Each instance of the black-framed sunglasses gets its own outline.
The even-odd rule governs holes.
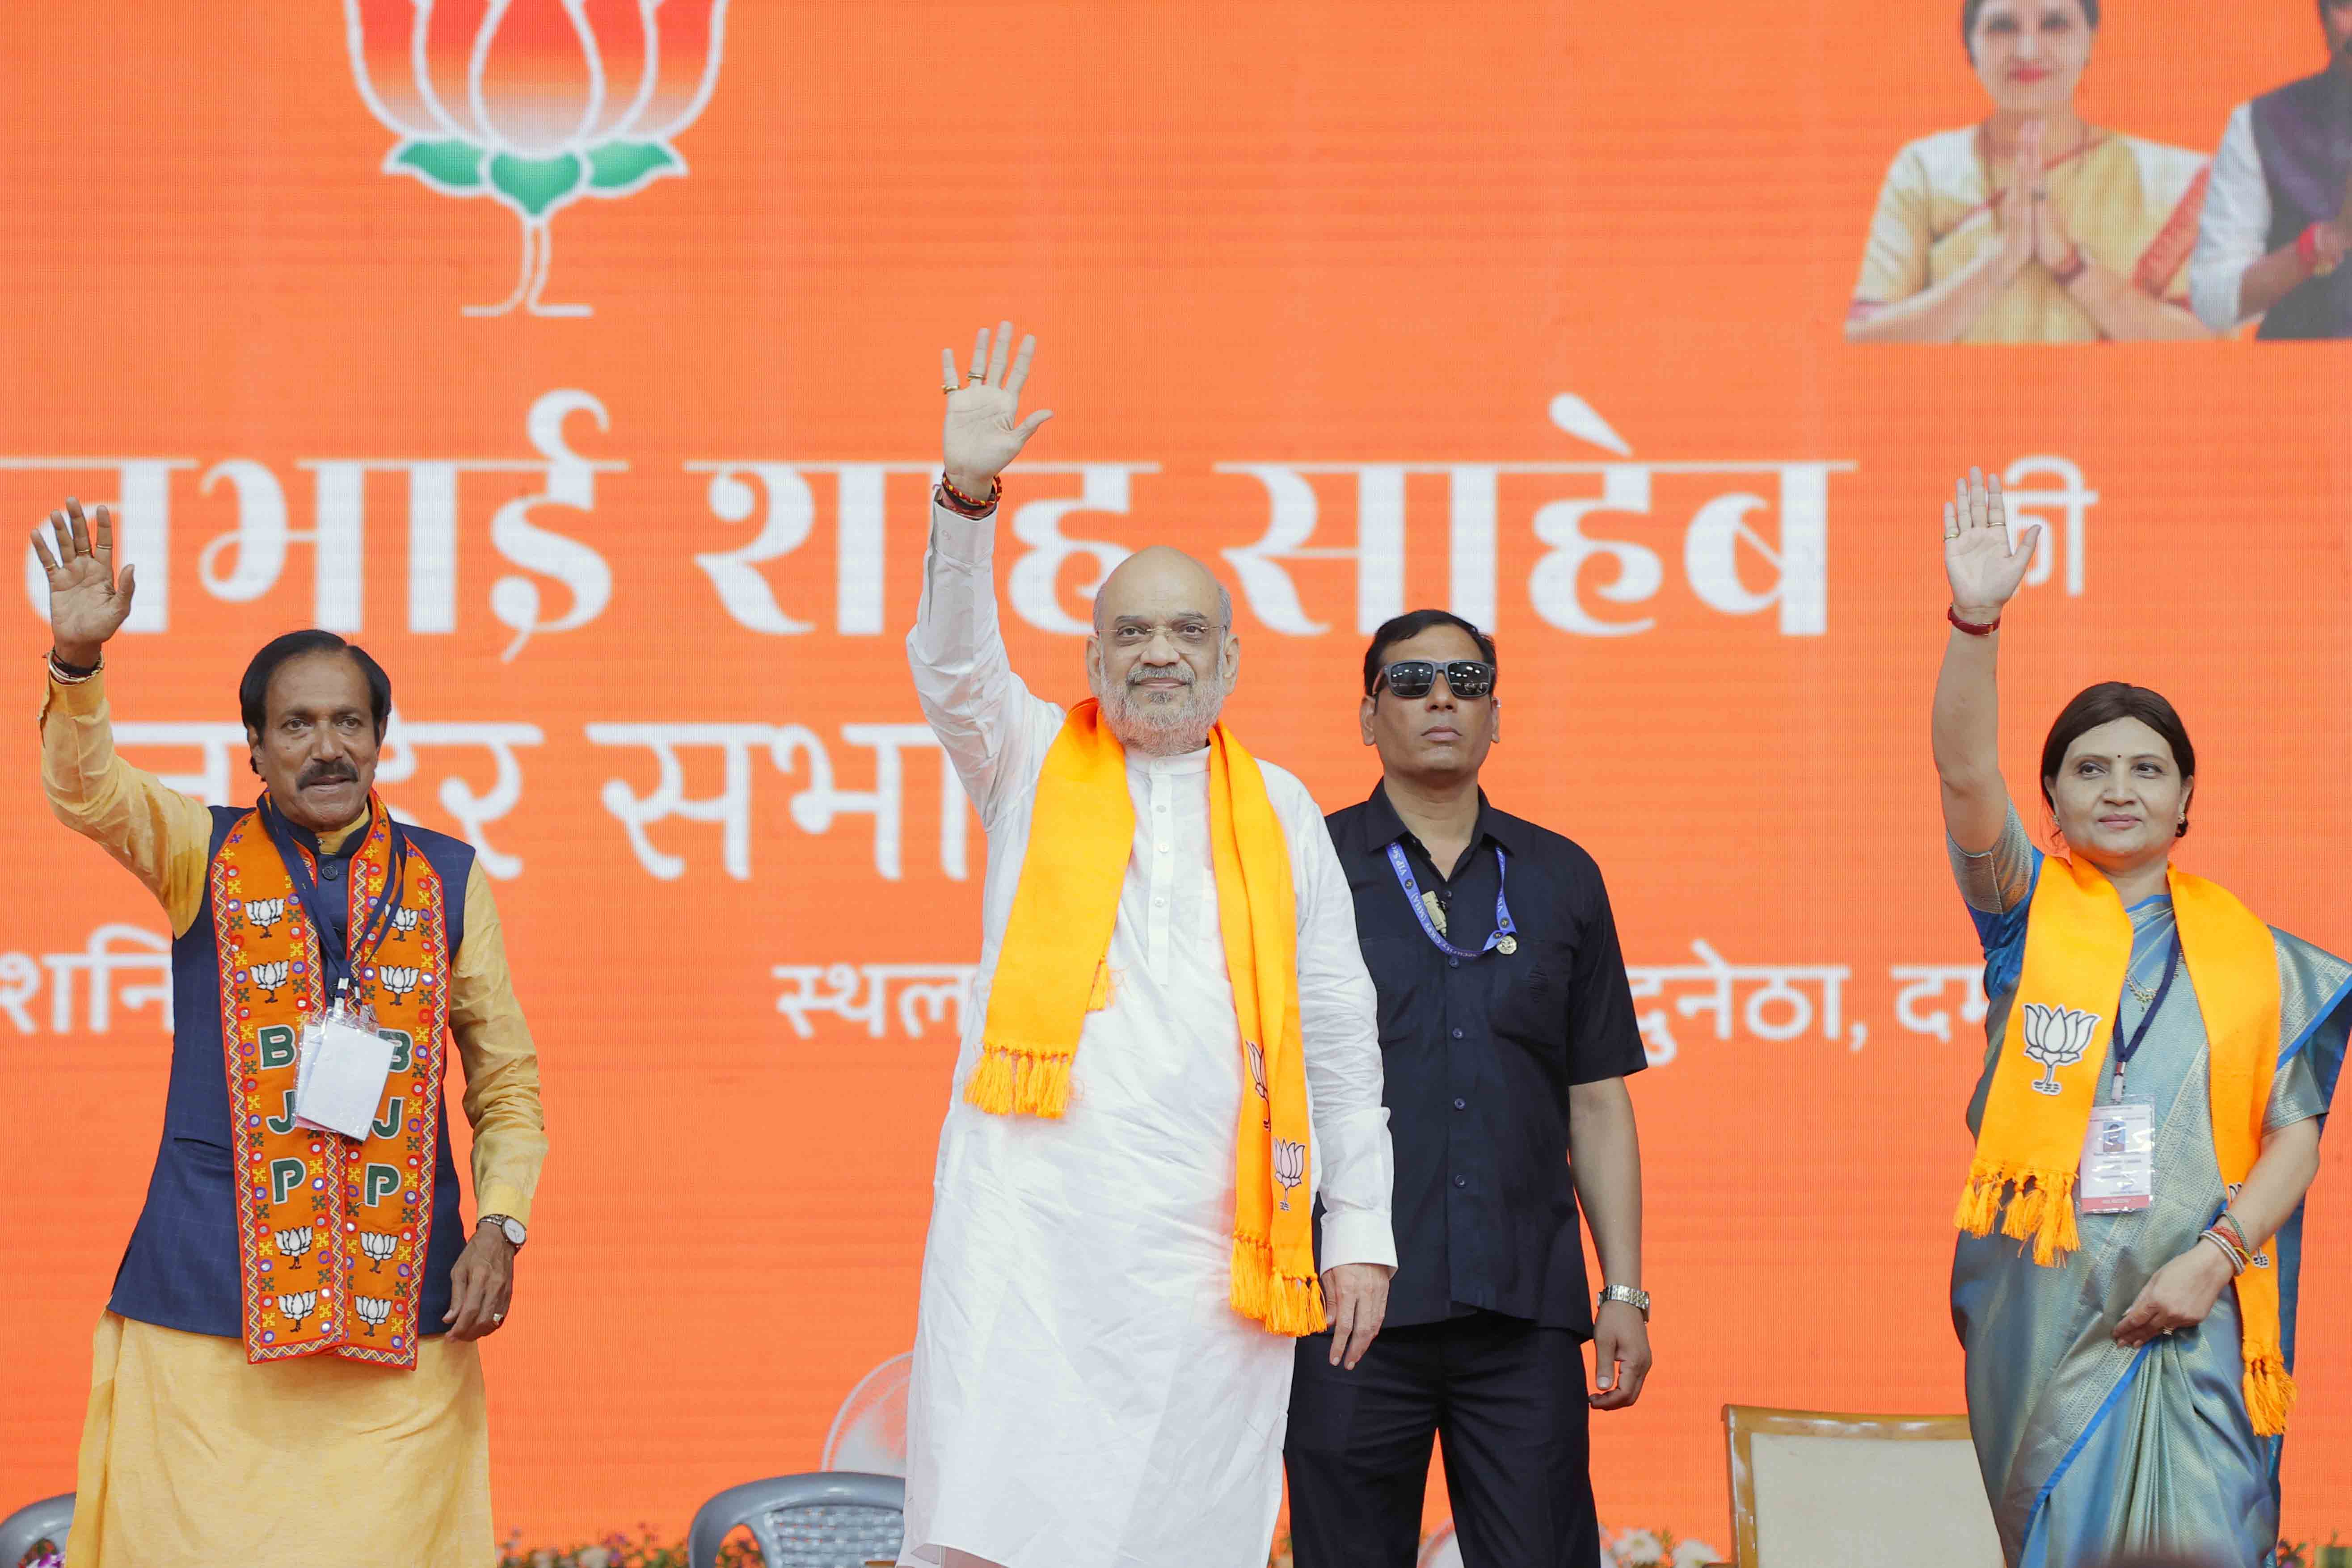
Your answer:
[[[1496,666],[1484,661],[1460,660],[1442,664],[1422,660],[1408,660],[1391,664],[1382,670],[1374,686],[1375,695],[1383,685],[1404,700],[1426,697],[1441,672],[1452,695],[1458,699],[1484,698],[1492,693],[1496,675]]]

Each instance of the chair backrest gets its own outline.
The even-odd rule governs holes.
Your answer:
[[[1889,1416],[1811,1412],[1727,1405],[1725,1408],[1738,1568],[1877,1568],[1893,1562],[1913,1568],[2001,1568],[2002,1555],[1965,1416]]]
[[[0,1566],[14,1568],[37,1542],[50,1540],[62,1552],[73,1516],[75,1494],[67,1493],[42,1500],[21,1509],[0,1521]]]
[[[689,1568],[714,1568],[721,1544],[736,1527],[750,1529],[767,1568],[860,1568],[869,1561],[898,1558],[903,1531],[904,1481],[898,1478],[845,1471],[776,1477],[729,1488],[699,1508],[688,1531]]]
[[[902,1476],[906,1473],[907,1409],[912,1362],[911,1353],[901,1353],[882,1362],[864,1376],[844,1400],[827,1434],[819,1465],[822,1469]]]

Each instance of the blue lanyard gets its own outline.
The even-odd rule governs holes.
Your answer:
[[[1442,952],[1457,958],[1476,958],[1487,951],[1498,950],[1507,956],[1516,951],[1517,945],[1514,924],[1505,898],[1505,883],[1507,868],[1506,857],[1499,847],[1495,851],[1499,873],[1496,912],[1496,928],[1482,949],[1475,952],[1454,946],[1436,929],[1411,871],[1406,855],[1398,842],[1392,841],[1387,847],[1387,854],[1397,877],[1425,935]]]
[[[391,825],[389,865],[383,887],[365,913],[356,930],[347,930],[341,937],[325,907],[309,860],[293,836],[291,827],[267,794],[259,804],[264,823],[281,856],[297,899],[307,913],[317,934],[327,997],[331,1002],[344,982],[352,978],[356,966],[366,961],[389,932],[391,915],[400,895],[406,847],[396,823]],[[358,829],[362,846],[373,824],[372,803],[369,823]]]
[[[2145,1010],[2137,1028],[2126,1042],[2119,1026],[2115,1033],[2115,1092],[2117,1100],[2123,1096],[2126,1066],[2140,1048],[2162,1005],[2179,967],[2181,953],[2177,933],[2169,949],[2166,968],[2158,988]],[[2120,1023],[2121,1001],[2119,998],[2118,1019]],[[2127,970],[2126,995],[2129,992]]]

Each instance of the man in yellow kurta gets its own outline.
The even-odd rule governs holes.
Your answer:
[[[292,632],[260,650],[241,684],[240,703],[263,795],[252,808],[208,808],[115,757],[100,658],[136,591],[131,569],[114,574],[110,517],[69,503],[33,541],[49,581],[53,647],[41,724],[45,790],[58,817],[129,869],[162,904],[173,929],[174,1044],[162,1145],[144,1207],[98,1329],[68,1559],[79,1568],[208,1563],[250,1568],[487,1568],[497,1557],[488,1499],[487,1417],[476,1340],[502,1324],[545,1145],[535,1051],[509,979],[496,904],[468,845],[394,821],[371,789],[390,707],[390,679],[363,652],[328,632]],[[330,1059],[366,1085],[374,1110],[339,1132],[298,1113],[297,1080]],[[467,1240],[440,1093],[451,1048],[464,1065],[478,1225]],[[340,998],[360,1027],[338,1030]]]

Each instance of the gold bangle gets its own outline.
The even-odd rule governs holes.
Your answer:
[[[58,657],[53,647],[44,657],[50,675],[58,684],[69,685],[86,684],[104,669],[102,651],[97,663],[79,674],[71,674]]]

